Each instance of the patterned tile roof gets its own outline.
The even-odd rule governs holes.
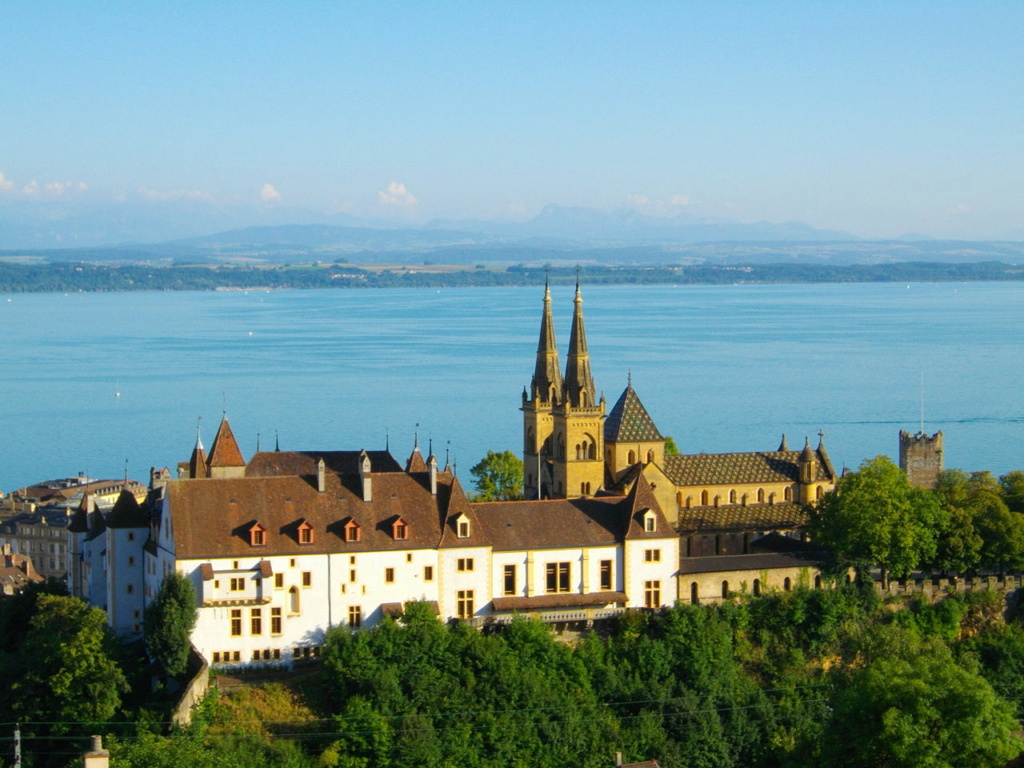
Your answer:
[[[789,530],[801,527],[806,524],[806,516],[801,505],[794,503],[769,504],[702,506],[685,509],[680,509],[677,529],[681,534],[694,533],[707,533],[737,531],[756,531]]]
[[[761,452],[713,454],[698,454],[665,456],[664,472],[678,486],[727,485],[763,483],[790,483],[799,481],[799,463],[801,452],[795,451]],[[818,456],[816,481],[832,481],[831,462],[818,451]]]
[[[606,420],[604,428],[605,442],[646,442],[665,441],[631,385],[629,385],[613,407]]]

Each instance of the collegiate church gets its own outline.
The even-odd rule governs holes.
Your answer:
[[[545,286],[539,342],[531,385],[521,396],[524,425],[524,480],[526,498],[562,498],[593,495],[602,492],[626,494],[643,474],[661,507],[682,535],[683,555],[691,557],[749,553],[752,541],[770,532],[796,532],[805,523],[801,505],[818,500],[835,485],[836,474],[822,440],[813,449],[808,441],[800,451],[789,450],[784,435],[776,451],[717,454],[672,455],[666,452],[666,441],[630,383],[607,415],[605,399],[597,396],[588,354],[580,289],[577,283],[565,376],[560,371],[552,317],[550,288]]]

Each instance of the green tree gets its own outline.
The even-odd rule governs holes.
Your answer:
[[[980,563],[984,541],[975,524],[976,510],[971,502],[970,477],[963,470],[953,469],[940,473],[935,491],[947,515],[946,524],[940,533],[934,567],[941,572],[964,573],[976,569]]]
[[[1014,470],[1004,475],[1000,476],[999,481],[1003,499],[1008,508],[1015,513],[1024,514],[1024,471],[1018,470]]]
[[[478,493],[474,498],[478,501],[496,501],[517,500],[523,498],[523,462],[510,451],[498,453],[489,450],[485,457],[470,470]]]
[[[107,626],[105,613],[77,598],[42,594],[38,597],[36,614],[32,617],[20,654],[20,663],[25,672],[11,687],[13,709],[18,718],[60,724],[109,721],[121,705],[121,694],[127,690],[126,678],[115,658],[116,642]]]
[[[874,656],[866,665],[841,674],[831,702],[832,710],[821,744],[820,765],[835,768],[882,766],[889,768],[984,768],[1002,766],[1021,752],[1022,744],[1012,706],[998,697],[989,684],[976,673],[957,664],[946,645],[935,638],[921,643],[911,631],[892,629],[888,654]]]
[[[665,438],[664,445],[665,456],[676,456],[681,454],[673,437],[670,436]]]
[[[810,533],[813,539],[830,550],[841,564],[866,567],[877,563],[883,570],[883,576],[905,577],[921,564],[931,562],[936,556],[938,532],[944,527],[947,516],[934,493],[911,486],[904,473],[884,455],[863,462],[858,470],[840,479],[834,489],[826,494],[817,505],[807,507]]]
[[[178,573],[173,573],[165,577],[154,601],[145,609],[144,622],[146,645],[150,655],[164,670],[168,675],[175,676],[182,675],[186,670],[191,644],[190,640],[197,618],[196,595],[190,578]]]

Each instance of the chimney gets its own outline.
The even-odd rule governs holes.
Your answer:
[[[325,493],[325,461],[321,458],[317,464],[317,487],[318,493]]]
[[[108,768],[109,764],[109,752],[102,747],[102,736],[95,735],[91,737],[91,749],[83,755],[83,768]]]
[[[435,456],[432,453],[428,462],[430,483],[430,488],[432,496],[437,496],[437,461]]]
[[[364,449],[361,453],[359,473],[361,482],[363,502],[372,502],[372,478],[370,477],[371,469],[370,460]]]

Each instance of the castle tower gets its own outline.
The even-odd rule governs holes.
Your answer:
[[[244,477],[246,464],[229,424],[225,413],[211,447],[208,463],[208,475],[212,478],[235,478]]]
[[[622,471],[636,463],[664,465],[665,439],[659,431],[632,386],[631,379],[626,389],[609,412],[604,429],[606,463],[613,478],[617,478]]]
[[[943,433],[940,431],[930,436],[923,432],[914,434],[901,430],[899,434],[899,466],[907,476],[911,485],[922,488],[934,489],[937,485],[938,475],[943,469]]]
[[[603,395],[598,399],[590,368],[585,332],[580,289],[577,281],[574,303],[574,312],[567,363],[560,399],[552,408],[553,429],[552,438],[554,452],[553,463],[554,487],[552,496],[564,498],[595,494],[604,484],[604,436],[605,400]]]
[[[562,384],[552,318],[550,289],[546,282],[542,318],[534,372],[529,391],[523,390],[522,401],[524,445],[524,494],[527,499],[547,498],[553,495],[553,479],[551,464],[553,456],[551,440],[554,426],[553,409],[561,395]]]

